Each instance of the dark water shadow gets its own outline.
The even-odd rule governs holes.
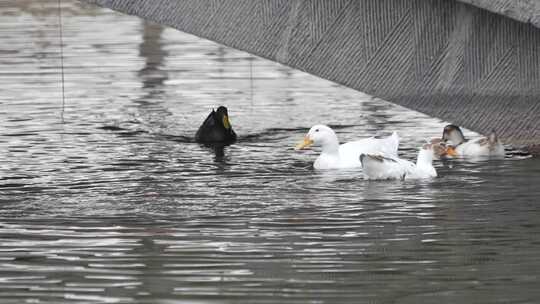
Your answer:
[[[227,164],[226,163],[228,159],[226,155],[226,147],[231,145],[235,143],[233,142],[229,142],[227,143],[200,143],[200,146],[204,148],[209,151],[209,152],[214,154],[214,161],[217,163]]]

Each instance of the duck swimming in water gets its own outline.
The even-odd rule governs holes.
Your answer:
[[[237,135],[233,130],[230,121],[228,117],[228,112],[226,107],[220,106],[216,111],[212,110],[212,111],[205,120],[196,133],[195,140],[200,143],[231,143],[237,140]]]
[[[407,160],[401,159],[395,156],[388,156],[377,154],[363,154],[359,157],[363,168],[363,173],[366,179],[376,180],[399,179],[403,180],[408,179],[418,179],[433,178],[437,176],[437,173],[432,164],[433,156],[433,144],[425,144],[419,149],[417,160],[415,164]]]
[[[312,145],[322,147],[321,153],[315,161],[314,166],[315,169],[329,169],[348,168],[361,167],[362,165],[359,158],[362,153],[382,153],[392,156],[397,156],[397,152],[399,143],[399,137],[395,131],[391,136],[384,138],[379,138],[373,137],[346,143],[340,145],[336,134],[330,127],[323,125],[316,125],[311,128],[302,141],[295,148],[297,151]]]
[[[443,131],[442,141],[448,146],[447,153],[449,156],[468,157],[505,157],[505,151],[504,147],[497,137],[496,133],[492,131],[489,136],[471,140],[467,140],[464,136],[463,133],[459,127],[454,125],[447,125]]]

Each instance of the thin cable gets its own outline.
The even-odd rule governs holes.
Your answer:
[[[58,0],[58,17],[60,46],[60,52],[61,74],[61,78],[62,98],[62,102],[61,117],[62,123],[64,123],[64,119],[65,99],[65,87],[64,82],[65,84],[64,67],[63,42],[63,28],[62,11],[61,0]]]
[[[253,109],[253,66],[252,68],[254,58],[253,58],[250,54],[248,59],[250,64],[249,66],[250,68],[249,73],[250,71],[250,97],[251,109]]]

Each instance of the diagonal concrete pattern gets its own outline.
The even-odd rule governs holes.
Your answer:
[[[294,0],[82,0],[95,4],[138,16],[263,57],[267,58],[407,107],[451,122],[485,134],[495,129],[505,142],[526,147],[536,154],[540,152],[540,5],[536,0]]]

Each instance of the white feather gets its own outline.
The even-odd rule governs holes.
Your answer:
[[[398,158],[397,156],[392,156],[369,154],[365,154],[360,157],[363,168],[363,173],[366,179],[378,180],[395,179],[415,179],[432,178],[437,176],[436,171],[432,164],[433,153],[430,145],[429,148],[421,148],[419,152],[416,164],[406,160]]]
[[[468,157],[504,157],[505,153],[504,146],[498,141],[494,144],[492,146],[488,145],[481,145],[480,142],[486,139],[484,138],[477,138],[479,139],[470,140],[460,144],[455,147],[456,152],[459,156]]]

